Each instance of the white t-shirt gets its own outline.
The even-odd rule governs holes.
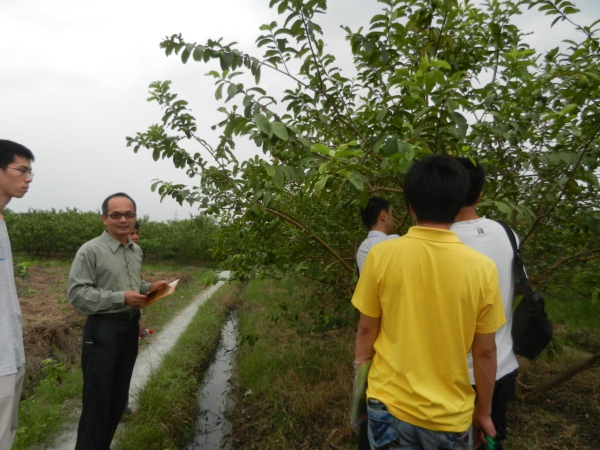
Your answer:
[[[451,230],[457,233],[460,240],[467,245],[492,259],[497,267],[501,294],[504,306],[504,311],[506,318],[506,324],[497,331],[495,339],[497,350],[497,366],[496,381],[520,367],[513,351],[513,342],[511,332],[513,317],[513,308],[514,290],[517,279],[512,265],[514,253],[509,239],[504,228],[496,222],[483,217],[478,219],[459,222],[453,224]],[[469,370],[472,384],[474,383],[472,354],[469,354]],[[519,238],[515,235],[517,242],[519,242]]]
[[[25,364],[25,359],[22,328],[22,316],[15,286],[12,255],[8,233],[5,222],[0,219],[0,376],[4,376],[11,375],[17,372],[19,368]]]
[[[362,271],[362,268],[368,253],[373,246],[378,243],[384,241],[388,239],[399,237],[399,235],[397,234],[386,235],[386,234],[380,231],[369,231],[367,238],[362,242],[358,249],[356,258],[359,271],[359,275]]]

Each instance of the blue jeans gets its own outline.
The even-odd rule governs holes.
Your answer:
[[[375,399],[369,399],[368,403],[369,439],[372,449],[391,450],[399,449],[422,450],[433,450],[450,449],[473,450],[472,426],[467,431],[458,433],[433,431],[404,422],[391,415],[383,403]]]

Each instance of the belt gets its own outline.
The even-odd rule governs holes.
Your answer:
[[[129,322],[136,322],[140,319],[141,315],[139,311],[135,311],[133,312],[125,312],[115,313],[103,314],[99,315],[99,316],[111,318],[128,321]]]

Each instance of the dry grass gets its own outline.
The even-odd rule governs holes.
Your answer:
[[[570,348],[564,348],[561,356],[550,359],[544,356],[538,361],[521,360],[521,371],[518,382],[517,397],[510,405],[509,419],[509,430],[506,448],[515,450],[570,449],[592,450],[600,448],[600,429],[597,425],[600,421],[600,368],[596,368],[579,373],[568,381],[547,392],[539,400],[532,402],[526,401],[522,398],[530,389],[543,380],[579,361],[584,359],[590,354]]]

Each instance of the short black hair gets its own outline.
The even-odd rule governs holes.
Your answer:
[[[134,209],[137,213],[137,207],[135,202],[129,195],[125,193],[120,192],[111,195],[104,200],[102,204],[102,214],[106,216],[108,213],[108,204],[110,199],[117,197],[124,197],[128,199],[133,203]]]
[[[456,160],[461,163],[466,170],[469,178],[469,189],[468,189],[465,201],[465,206],[474,206],[483,190],[485,179],[485,168],[479,163],[474,162],[471,158],[465,157],[457,157]]]
[[[140,226],[138,221],[136,219],[136,221],[133,227],[134,230],[139,230]]]
[[[437,155],[424,158],[414,163],[406,175],[404,186],[404,193],[406,204],[414,210],[418,222],[424,222],[442,224],[451,224],[462,207],[464,202],[469,185],[468,175],[465,168],[454,158],[444,155]]]
[[[0,139],[0,168],[4,170],[14,161],[16,156],[23,157],[31,161],[34,161],[34,155],[29,149],[22,145],[12,141]]]
[[[383,198],[374,196],[370,198],[367,204],[363,209],[361,206],[360,212],[361,218],[364,224],[369,231],[377,222],[378,217],[381,211],[389,212],[390,206],[390,202]]]

